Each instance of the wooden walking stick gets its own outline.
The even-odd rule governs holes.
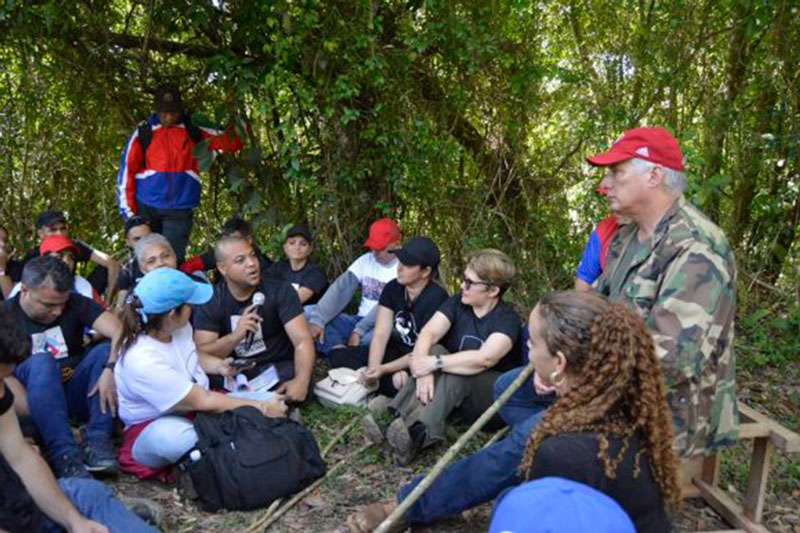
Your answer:
[[[387,533],[392,525],[410,508],[438,477],[472,437],[489,421],[506,402],[513,393],[529,378],[533,371],[532,365],[527,365],[519,375],[503,393],[471,426],[446,452],[437,462],[429,473],[383,522],[375,529],[372,533]]]

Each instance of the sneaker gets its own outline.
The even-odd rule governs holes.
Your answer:
[[[406,466],[413,460],[418,451],[406,425],[403,419],[398,417],[390,424],[386,433],[386,439],[393,452],[395,463],[399,466]]]
[[[92,479],[91,475],[84,465],[79,461],[77,457],[66,454],[65,455],[55,458],[50,461],[50,465],[56,478],[77,478]]]
[[[85,441],[83,447],[83,453],[84,465],[89,472],[105,474],[115,474],[119,471],[114,451],[110,441],[106,439],[94,439]]]
[[[361,429],[368,442],[375,444],[381,444],[384,440],[384,435],[383,431],[378,423],[375,419],[372,414],[368,414],[361,420]]]
[[[164,513],[163,509],[160,505],[149,499],[132,497],[122,497],[118,497],[125,507],[141,519],[154,527],[158,528],[163,520]]]

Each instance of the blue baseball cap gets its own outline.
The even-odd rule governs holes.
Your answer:
[[[590,531],[594,533],[636,533],[636,529],[628,516],[615,500],[591,487],[569,480],[556,477],[545,477],[526,483],[507,492],[499,500],[493,510],[489,533],[573,533]]]
[[[209,301],[213,294],[213,288],[210,284],[196,282],[179,270],[166,267],[162,267],[148,273],[139,281],[134,290],[134,294],[138,297],[142,304],[142,311],[148,314],[159,314],[175,309],[184,304],[200,305]]]

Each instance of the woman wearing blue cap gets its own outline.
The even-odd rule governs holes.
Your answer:
[[[195,445],[198,439],[192,422],[181,415],[192,412],[220,412],[244,406],[253,406],[269,417],[285,417],[286,407],[281,398],[270,393],[241,398],[210,391],[207,373],[233,376],[239,371],[230,366],[230,359],[220,359],[198,351],[193,340],[193,331],[190,324],[191,306],[205,303],[212,297],[213,289],[210,285],[196,282],[178,270],[162,267],[150,272],[139,281],[122,312],[123,329],[119,360],[115,372],[119,403],[119,415],[126,426],[119,462],[124,469],[140,477],[148,477],[158,470],[176,462]]]

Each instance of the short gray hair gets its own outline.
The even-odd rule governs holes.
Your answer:
[[[170,243],[162,234],[156,233],[150,233],[137,241],[134,245],[133,249],[137,262],[141,265],[143,262],[145,250],[148,246],[156,244],[165,245],[169,247],[169,249],[174,251]]]
[[[687,187],[688,183],[685,173],[665,166],[661,165],[663,176],[662,186],[667,193],[679,195],[684,193]],[[638,173],[643,173],[657,166],[655,163],[639,158],[634,158],[629,161],[631,161],[634,171]]]

